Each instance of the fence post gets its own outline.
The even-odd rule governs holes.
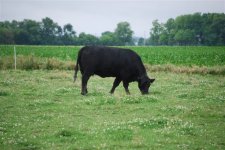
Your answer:
[[[14,61],[15,71],[16,69],[16,47],[14,45]]]

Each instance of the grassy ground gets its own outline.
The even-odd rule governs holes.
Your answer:
[[[121,84],[116,90],[113,96],[108,93],[112,85],[113,78],[100,78],[96,76],[91,77],[88,86],[89,92],[87,96],[80,96],[80,79],[74,84],[72,81],[73,71],[21,71],[1,70],[0,77],[0,149],[107,149],[202,149],[225,149],[225,93],[225,77],[221,75],[208,75],[160,72],[150,73],[151,77],[155,77],[156,81],[151,88],[151,94],[145,96],[141,95],[137,87],[137,82],[130,85],[131,96],[127,96]]]

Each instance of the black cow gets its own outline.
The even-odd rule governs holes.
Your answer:
[[[156,79],[150,79],[147,75],[146,70],[143,64],[139,55],[133,51],[129,49],[115,48],[111,47],[95,46],[86,46],[81,48],[78,54],[77,63],[75,67],[74,82],[77,77],[77,73],[79,69],[78,67],[79,65],[82,76],[82,89],[81,94],[83,95],[87,94],[87,84],[88,80],[91,76],[95,74],[100,76],[104,78],[105,77],[116,77],[111,90],[110,93],[114,93],[115,88],[119,85],[121,81],[123,81],[123,85],[127,94],[130,94],[128,88],[130,82],[136,81],[138,82],[138,86],[142,94],[148,94],[148,91],[151,84]]]

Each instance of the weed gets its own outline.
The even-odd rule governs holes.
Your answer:
[[[9,93],[4,91],[0,91],[0,96],[5,96],[9,95]]]
[[[57,136],[62,137],[71,137],[72,135],[73,134],[69,131],[64,129],[63,130],[58,132],[57,135]]]

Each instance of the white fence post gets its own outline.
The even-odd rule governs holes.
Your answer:
[[[14,45],[14,61],[15,71],[16,69],[16,47]]]

